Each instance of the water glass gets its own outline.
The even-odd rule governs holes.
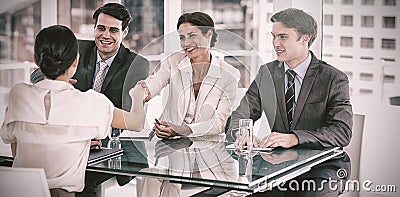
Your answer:
[[[121,149],[122,146],[121,143],[118,139],[114,140],[109,140],[107,146],[107,148],[116,149]]]
[[[108,168],[117,169],[121,169],[121,156],[116,156],[118,157],[110,158],[108,161]]]
[[[250,151],[252,150],[253,144],[253,120],[251,119],[240,119],[239,122],[239,133],[240,139],[239,139],[240,144],[244,143],[244,141],[247,137],[249,140],[249,141],[247,145],[247,150]]]

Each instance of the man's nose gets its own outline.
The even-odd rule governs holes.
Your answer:
[[[109,30],[105,30],[103,34],[103,37],[110,37],[110,31]]]
[[[279,39],[277,39],[276,37],[272,39],[272,43],[274,47],[279,46],[280,42]]]

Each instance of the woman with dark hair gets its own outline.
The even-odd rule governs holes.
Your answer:
[[[239,71],[214,54],[209,48],[214,47],[218,36],[215,30],[212,18],[207,14],[199,12],[181,14],[177,24],[177,29],[179,36],[182,50],[171,54],[166,59],[162,60],[158,71],[143,81],[139,82],[142,86],[147,88],[148,93],[146,100],[150,99],[155,95],[159,94],[162,88],[169,85],[169,95],[159,122],[155,124],[156,135],[160,138],[169,138],[175,136],[194,136],[211,135],[223,133],[226,122],[231,113],[236,91],[240,77]]]
[[[131,112],[127,112],[114,107],[112,103],[104,95],[93,90],[82,92],[74,88],[69,81],[76,71],[79,59],[78,44],[76,37],[70,29],[64,26],[56,25],[42,29],[36,36],[34,48],[34,59],[46,78],[34,85],[24,84],[17,84],[10,91],[8,107],[6,111],[3,125],[0,133],[4,143],[10,143],[14,158],[13,167],[21,167],[44,168],[52,196],[73,196],[84,188],[84,177],[92,138],[105,138],[110,130],[110,126],[123,129],[127,129],[140,131],[144,121],[143,98],[145,93],[143,87],[137,86],[129,92],[132,98],[132,105]]]

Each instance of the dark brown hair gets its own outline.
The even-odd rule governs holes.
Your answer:
[[[131,20],[131,16],[129,12],[126,7],[120,4],[116,3],[108,3],[103,6],[98,8],[94,13],[93,15],[93,19],[95,19],[97,24],[98,17],[100,13],[106,14],[111,16],[121,21],[122,21],[122,30],[125,30],[126,28],[129,24]]]
[[[73,32],[67,27],[60,25],[55,25],[42,29],[37,35],[35,39],[34,50],[34,57],[36,62],[40,68],[45,77],[55,80],[59,76],[65,74],[65,73],[75,60],[78,53],[78,42]]]
[[[214,47],[216,42],[217,42],[218,37],[218,33],[216,31],[214,27],[214,22],[212,18],[208,15],[206,13],[200,12],[194,12],[190,13],[186,13],[181,15],[178,21],[177,25],[177,29],[179,29],[179,26],[184,23],[189,23],[195,26],[199,27],[200,31],[201,29],[202,34],[205,34],[211,29],[213,33],[212,36],[210,46]]]
[[[300,36],[305,35],[309,35],[310,39],[308,43],[308,47],[310,47],[315,39],[317,35],[317,23],[315,19],[311,15],[307,13],[302,10],[294,8],[288,8],[286,9],[278,12],[274,14],[271,18],[271,22],[280,22],[284,24],[287,28],[295,28]]]

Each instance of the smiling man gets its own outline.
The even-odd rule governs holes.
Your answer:
[[[120,107],[124,109],[130,109],[131,102],[129,98],[128,91],[140,80],[145,79],[148,75],[148,61],[144,58],[131,51],[122,45],[122,41],[128,33],[128,26],[131,20],[131,16],[125,6],[115,3],[108,3],[96,10],[93,15],[93,18],[96,22],[94,28],[94,42],[79,40],[80,54],[80,59],[77,71],[73,78],[78,81],[73,85],[82,92],[92,88],[106,95],[113,103],[116,107]]]
[[[85,92],[89,89],[93,89],[106,95],[116,107],[130,110],[131,102],[128,92],[139,80],[145,79],[148,75],[149,64],[147,60],[141,56],[131,51],[122,45],[122,41],[128,33],[131,16],[126,7],[120,4],[114,3],[108,3],[96,10],[93,15],[95,21],[94,32],[95,41],[83,40],[79,40],[79,48],[80,58],[76,74],[72,78],[77,80],[73,85],[78,89]],[[31,76],[31,82],[35,83],[45,78],[38,68]]]
[[[240,119],[252,118],[255,122],[265,112],[271,127],[271,134],[262,139],[255,140],[255,146],[270,147],[322,149],[332,147],[343,147],[349,144],[352,133],[352,108],[349,95],[349,81],[345,73],[318,59],[309,48],[317,36],[317,21],[309,14],[295,8],[289,8],[276,13],[271,17],[272,27],[273,46],[278,59],[261,66],[255,79],[251,84],[237,109],[232,113],[230,125],[227,129],[227,138],[233,141],[238,140],[238,123]],[[344,154],[339,158],[328,161],[296,179],[300,183],[304,180],[311,179],[322,185],[326,179],[337,179],[336,171],[342,168],[349,172],[350,168],[348,155]],[[284,196],[337,196],[338,191],[330,191],[326,184],[324,190],[315,192],[306,190],[300,191],[287,191]]]

